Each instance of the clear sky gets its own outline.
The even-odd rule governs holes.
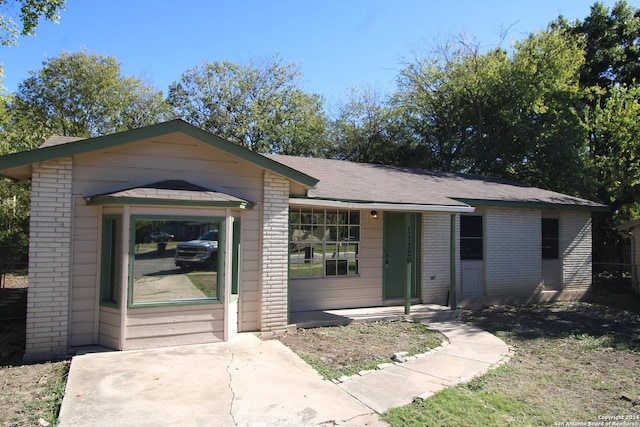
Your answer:
[[[115,57],[121,65],[123,75],[142,78],[166,94],[170,83],[179,80],[182,73],[204,60],[212,62],[226,60],[244,65],[251,59],[280,54],[284,62],[299,64],[303,73],[303,90],[323,95],[329,104],[339,100],[351,86],[371,85],[383,92],[394,89],[394,82],[403,61],[410,60],[414,52],[425,52],[438,42],[460,33],[476,37],[483,47],[497,46],[502,29],[510,29],[504,46],[508,47],[513,40],[521,40],[531,32],[543,29],[560,14],[571,21],[586,18],[595,0],[260,0],[67,0],[58,25],[43,21],[36,30],[36,36],[21,37],[17,47],[0,47],[0,62],[4,64],[4,85],[8,92],[14,92],[31,70],[40,70],[45,59],[57,56],[63,51],[74,52],[80,50]],[[602,0],[606,6],[612,7],[616,1]],[[637,0],[628,0],[637,8]]]

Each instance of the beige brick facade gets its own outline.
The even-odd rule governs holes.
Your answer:
[[[260,329],[264,331],[281,328],[288,324],[288,267],[289,183],[286,179],[265,171],[264,182],[264,200],[262,212],[263,218],[262,223],[262,276],[260,314]]]
[[[451,214],[447,213],[422,213],[422,224],[423,235],[422,244],[422,300],[427,303],[446,304],[451,284],[450,275],[450,255],[451,251],[450,238]],[[456,264],[456,288],[459,293],[460,264],[458,260]],[[459,259],[459,248],[456,242],[456,259]],[[458,240],[460,226],[456,226],[456,239]],[[458,216],[456,222],[460,221]]]
[[[72,159],[68,157],[33,165],[30,228],[29,267],[29,279],[27,313],[25,359],[36,359],[50,354],[59,353],[67,349],[69,313],[69,295],[71,271],[72,191]]]

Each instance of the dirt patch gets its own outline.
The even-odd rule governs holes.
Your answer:
[[[425,325],[417,323],[380,321],[369,323],[358,323],[345,326],[324,327],[309,329],[300,329],[296,333],[282,337],[280,340],[327,378],[331,379],[346,375],[352,375],[361,370],[374,369],[380,363],[390,362],[394,353],[406,351],[411,355],[425,352],[442,344],[445,339],[443,335],[430,330]]]

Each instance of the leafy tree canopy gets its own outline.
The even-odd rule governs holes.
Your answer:
[[[294,64],[284,64],[279,56],[259,61],[254,59],[247,65],[240,65],[229,62],[204,62],[186,71],[179,81],[170,85],[168,100],[173,107],[177,116],[192,124],[254,151],[301,155],[321,155],[325,146],[326,118],[322,108],[322,98],[318,95],[305,93],[300,87],[301,70]]]
[[[59,12],[63,10],[66,0],[0,0],[0,44],[7,46],[16,45],[18,36],[26,36],[35,34],[35,29],[42,18],[53,22],[57,22],[59,18]]]

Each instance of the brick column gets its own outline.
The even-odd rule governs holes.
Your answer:
[[[68,157],[33,165],[30,225],[29,252],[29,277],[27,311],[25,360],[32,360],[63,352],[67,349],[71,266],[72,190],[72,159]]]
[[[286,326],[288,322],[288,219],[289,184],[287,180],[269,172],[265,172],[264,181],[262,232],[262,273],[260,319],[260,328],[264,331],[276,329]]]

